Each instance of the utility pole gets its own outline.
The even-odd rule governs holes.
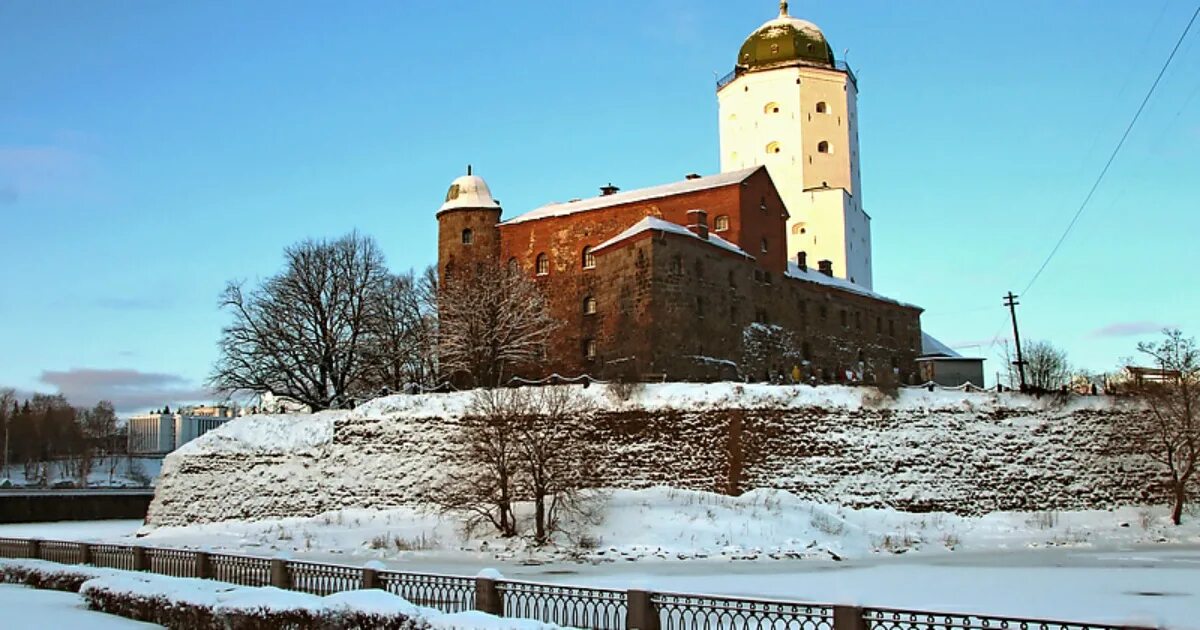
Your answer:
[[[1019,303],[1016,296],[1010,290],[1005,297],[1005,306],[1009,307],[1012,321],[1017,360],[1012,363],[1017,366],[1020,380],[1020,391],[1024,392],[1027,388],[1025,374],[1025,363],[1023,359],[1015,308]]]

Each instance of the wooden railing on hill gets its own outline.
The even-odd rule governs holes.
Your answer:
[[[676,630],[741,628],[825,630],[1133,630],[1129,626],[864,607],[708,595],[597,588],[524,582],[478,577],[411,573],[282,559],[141,546],[11,538],[0,538],[0,558],[26,558],[222,581],[247,586],[273,586],[322,596],[341,591],[380,588],[420,605],[451,613],[474,609],[500,616],[528,618],[569,627],[602,630]]]

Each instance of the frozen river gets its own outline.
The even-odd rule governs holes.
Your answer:
[[[1200,544],[1112,547],[1069,547],[971,552],[884,554],[845,560],[671,560],[649,559],[597,563],[553,562],[531,565],[518,560],[501,560],[483,553],[449,552],[413,552],[401,558],[382,560],[390,569],[475,576],[482,568],[495,568],[511,579],[616,588],[638,587],[653,590],[769,598],[927,610],[1144,625],[1165,624],[1173,628],[1200,628]],[[90,523],[0,525],[0,536],[109,540],[129,538],[141,523],[134,521],[105,521]],[[315,551],[294,553],[293,557],[360,566],[373,555]],[[244,550],[248,554],[270,555],[274,552],[252,545]],[[228,548],[231,541],[221,540],[221,547]],[[188,540],[189,547],[201,541]]]

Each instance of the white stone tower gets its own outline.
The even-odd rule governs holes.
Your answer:
[[[782,1],[779,16],[767,22],[752,33],[742,45],[734,70],[718,83],[720,158],[722,172],[765,164],[789,211],[787,248],[789,258],[794,262],[802,251],[813,268],[822,260],[832,260],[833,273],[868,289],[872,287],[870,218],[863,209],[859,166],[855,77],[846,63],[837,61],[821,30],[812,23],[789,16],[787,1]]]

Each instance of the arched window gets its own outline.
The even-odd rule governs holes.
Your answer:
[[[672,272],[675,274],[683,274],[683,265],[681,256],[675,255],[672,261]]]
[[[764,253],[768,251],[768,243],[767,239],[763,238],[765,239],[761,239],[761,252],[765,252]]]
[[[817,146],[817,151],[820,153],[830,153],[830,144],[826,141],[820,141]]]
[[[779,143],[774,141],[766,145],[765,151],[769,154],[777,154],[781,152],[781,147]]]
[[[815,109],[817,113],[827,113],[827,106],[825,102],[821,101],[816,104]]]
[[[586,360],[594,360],[597,355],[597,345],[595,339],[588,339],[584,341],[583,348],[583,353]]]
[[[780,111],[780,105],[776,102],[768,102],[764,107],[764,113],[768,114],[779,113]]]
[[[582,251],[582,265],[584,269],[590,269],[595,268],[596,264],[595,257],[592,251],[592,246],[585,246]]]
[[[714,230],[718,232],[726,231],[730,228],[730,223],[728,215],[720,215],[715,218],[714,223]]]
[[[597,302],[595,298],[589,295],[584,298],[583,303],[583,315],[594,315],[597,311]]]
[[[540,276],[543,275],[548,275],[549,271],[549,263],[547,255],[544,253],[539,253],[536,258],[536,274]]]
[[[469,245],[473,243],[473,232],[470,228],[462,229],[461,240],[462,244]]]

